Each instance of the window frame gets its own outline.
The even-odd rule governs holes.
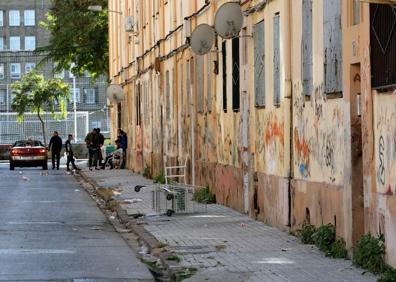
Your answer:
[[[26,64],[25,62],[25,68],[24,66],[25,74],[26,74],[30,72],[36,68],[36,63],[31,62],[27,62]],[[28,70],[28,68],[29,66],[30,70]]]
[[[35,10],[30,10],[30,9],[28,10],[24,10],[24,26],[33,26],[37,25],[35,23],[36,19],[35,14]],[[32,12],[33,17],[31,18],[28,17],[30,11],[31,12]],[[32,22],[32,24],[30,20],[34,21]],[[26,23],[29,22],[28,24]]]
[[[0,63],[0,80],[4,80],[5,78],[5,70],[6,66],[5,68],[5,63]]]
[[[21,49],[21,40],[20,36],[10,36],[9,41],[9,50],[12,51],[20,51]],[[18,48],[13,48],[13,43],[15,43],[18,42]],[[18,41],[13,41],[13,39],[18,39]]]
[[[96,103],[96,89],[94,88],[84,88],[84,94],[85,96],[84,103],[90,105],[95,105]],[[93,97],[93,103],[91,99],[89,101],[88,97],[92,98]],[[92,94],[92,89],[93,91],[93,96],[91,96],[89,95]]]
[[[20,11],[18,10],[9,10],[9,26],[12,27],[20,26],[21,24]],[[18,23],[16,23],[16,21],[17,19]],[[14,22],[15,20],[15,24]]]
[[[21,77],[21,63],[11,63],[10,66],[10,78],[13,79],[20,79]],[[13,68],[14,66],[18,66],[19,70],[19,73],[15,72],[13,72]],[[18,74],[18,77],[12,75],[17,74]]]
[[[25,50],[30,51],[34,51],[36,48],[36,37],[34,36],[25,36],[24,39]],[[33,48],[29,48],[29,49],[27,48],[28,42],[33,43],[34,43],[33,46],[34,44]]]

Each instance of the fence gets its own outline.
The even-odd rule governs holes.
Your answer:
[[[11,144],[18,140],[30,138],[43,141],[41,123],[36,114],[30,113],[26,113],[23,122],[17,122],[17,117],[16,113],[0,113],[0,144]],[[65,139],[68,134],[74,134],[74,113],[69,113],[66,119],[56,120],[51,114],[47,113],[42,115],[45,125],[47,140],[52,136],[53,131],[58,131],[60,136]],[[77,142],[83,141],[89,130],[89,112],[76,112],[77,120],[77,135],[74,137]]]

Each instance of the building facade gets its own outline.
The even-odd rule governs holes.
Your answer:
[[[70,104],[68,106],[69,113],[68,120],[57,124],[48,114],[48,134],[51,134],[52,129],[59,127],[59,131],[64,135],[74,132],[73,111],[74,113],[74,85],[76,94],[76,106],[79,117],[78,139],[83,141],[85,128],[100,128],[104,131],[108,131],[107,112],[107,101],[105,93],[107,84],[106,78],[102,77],[93,83],[88,73],[83,77],[75,77],[69,70],[58,73],[53,72],[54,64],[50,62],[42,66],[38,65],[44,58],[43,54],[33,52],[36,48],[46,46],[48,43],[50,34],[40,26],[40,22],[44,21],[51,5],[49,0],[18,0],[14,1],[0,0],[0,117],[1,131],[0,143],[6,143],[13,142],[15,138],[25,138],[34,136],[34,127],[30,130],[21,130],[22,125],[17,124],[11,108],[12,98],[11,84],[19,79],[25,74],[34,69],[43,74],[47,78],[59,77],[71,86]],[[56,124],[50,127],[50,122]],[[31,122],[27,119],[26,123]]]
[[[216,12],[225,1],[141,0],[109,0],[109,10],[123,13],[109,13],[110,53],[110,78],[112,82],[123,85],[126,96],[125,101],[110,111],[113,128],[122,127],[129,136],[128,168],[141,172],[148,167],[155,176],[163,170],[164,162],[175,163],[189,159],[189,182],[210,187],[219,202],[283,230],[296,230],[305,221],[318,226],[329,223],[336,225],[337,235],[343,238],[350,250],[359,238],[367,232],[385,234],[388,263],[396,267],[396,241],[391,236],[396,228],[395,191],[395,128],[394,123],[396,100],[394,95],[396,71],[389,66],[394,60],[396,38],[394,30],[381,27],[384,22],[372,20],[379,17],[393,23],[393,8],[389,5],[370,4],[355,0],[252,0],[240,1],[244,16],[244,25],[238,37],[226,41],[217,36],[211,52],[203,56],[196,56],[189,47],[189,37],[196,26],[203,23],[213,25]],[[134,26],[124,26],[125,17],[129,17]],[[373,75],[374,65],[377,72]]]

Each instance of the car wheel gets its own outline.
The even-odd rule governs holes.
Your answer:
[[[48,170],[48,164],[47,163],[43,165],[42,168],[44,170]]]

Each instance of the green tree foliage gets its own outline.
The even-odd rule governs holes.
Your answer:
[[[49,111],[56,118],[65,118],[67,115],[67,103],[69,99],[70,89],[68,85],[62,80],[57,78],[46,80],[44,79],[43,75],[37,74],[34,70],[22,77],[21,81],[17,81],[11,85],[14,97],[12,104],[12,109],[17,112],[17,118],[19,122],[23,122],[25,113],[30,111],[36,113],[41,123],[44,144],[47,144],[44,122],[42,118],[42,114]]]
[[[64,69],[67,70],[71,69],[74,74],[81,76],[86,70],[90,73],[92,77],[108,74],[108,23],[107,0],[52,0],[52,7],[47,15],[47,19],[41,23],[41,26],[48,30],[51,34],[49,45],[37,49],[37,52],[44,52],[46,55],[46,61],[53,60],[56,64],[55,72],[59,72]],[[104,8],[101,12],[89,11],[88,8],[91,5],[100,5]]]

